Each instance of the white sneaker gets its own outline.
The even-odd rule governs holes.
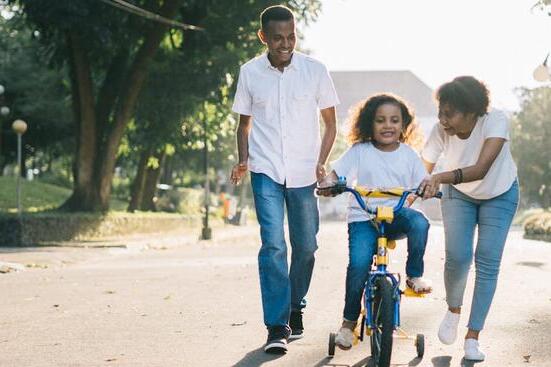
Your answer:
[[[407,286],[411,288],[414,292],[420,294],[424,294],[431,293],[432,291],[432,282],[429,280],[422,277],[407,277],[406,282]]]
[[[348,328],[344,327],[341,327],[335,338],[335,344],[340,348],[344,350],[347,350],[351,348],[354,340],[354,336],[353,331]]]
[[[478,361],[482,361],[485,359],[485,355],[480,349],[479,343],[478,340],[469,338],[470,339],[465,339],[464,345],[464,349],[465,353],[464,358],[467,360]]]
[[[458,325],[460,318],[460,314],[453,313],[448,310],[441,323],[439,328],[438,335],[439,339],[443,344],[450,345],[454,343],[456,339],[457,335],[457,331]]]

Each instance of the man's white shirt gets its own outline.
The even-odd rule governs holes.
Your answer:
[[[319,117],[319,110],[338,105],[339,101],[332,80],[326,67],[320,62],[306,55],[295,51],[289,65],[281,72],[270,64],[266,52],[241,66],[233,107],[233,111],[241,115],[252,116],[252,127],[249,135],[248,144],[249,159],[248,164],[250,171],[267,175],[276,182],[292,188],[309,186],[316,181],[315,171],[321,144]]]

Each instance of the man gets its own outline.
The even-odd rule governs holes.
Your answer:
[[[260,40],[267,48],[267,52],[249,61],[241,67],[233,108],[240,116],[237,136],[239,163],[234,166],[231,175],[231,183],[238,184],[247,171],[251,170],[251,180],[257,216],[260,226],[262,245],[258,256],[260,281],[265,325],[268,329],[268,339],[264,348],[267,353],[286,353],[288,339],[299,338],[303,336],[302,309],[306,306],[304,298],[308,290],[314,264],[314,253],[317,248],[316,237],[319,225],[318,203],[314,193],[316,182],[325,176],[325,165],[336,137],[336,114],[335,110],[338,100],[333,84],[326,67],[317,60],[295,51],[296,36],[294,15],[286,6],[271,6],[261,13],[261,28],[258,33]],[[292,252],[290,271],[287,264],[287,248],[284,236],[284,206],[287,207],[288,223]],[[319,110],[325,124],[324,137],[320,140]]]

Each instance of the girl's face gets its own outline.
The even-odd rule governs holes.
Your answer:
[[[391,151],[397,148],[403,128],[403,120],[400,107],[391,103],[385,103],[376,110],[373,127],[373,140],[376,146],[381,150]]]
[[[473,128],[476,121],[475,115],[472,113],[464,113],[456,110],[448,104],[441,104],[439,107],[439,111],[438,115],[439,121],[442,126],[447,134],[451,136],[456,135],[461,138],[469,136]]]

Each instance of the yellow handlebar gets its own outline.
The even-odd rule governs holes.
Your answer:
[[[390,198],[394,197],[401,198],[405,191],[409,191],[402,188],[376,189],[370,189],[365,187],[359,186],[355,186],[354,188],[360,195],[364,197],[375,198]]]

